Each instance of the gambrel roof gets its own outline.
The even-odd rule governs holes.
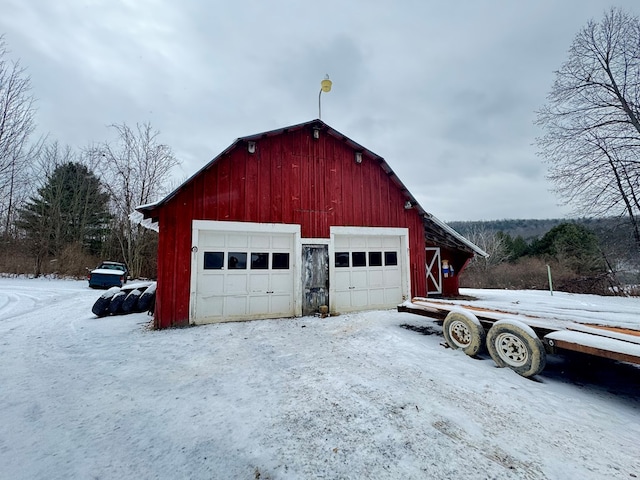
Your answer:
[[[419,213],[423,220],[426,241],[436,246],[441,246],[487,257],[487,253],[431,214],[426,211],[413,196],[387,163],[384,158],[378,155],[344,135],[317,118],[312,121],[273,130],[238,138],[228,147],[204,166],[181,185],[163,199],[155,203],[139,206],[135,210],[143,214],[145,219],[156,220],[158,210],[192,182],[196,178],[220,159],[236,148],[245,147],[251,142],[301,129],[312,129],[317,130],[323,134],[329,135],[344,143],[356,152],[360,152],[377,162],[392,182],[401,190],[407,201]]]

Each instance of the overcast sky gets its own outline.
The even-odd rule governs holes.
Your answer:
[[[0,29],[14,59],[19,59],[30,75],[37,103],[39,132],[77,148],[111,138],[110,123],[151,123],[182,163],[175,179],[185,180],[239,137],[312,120],[318,117],[318,92],[325,73],[333,80],[333,91],[322,95],[322,120],[385,159],[425,209],[444,221],[519,218],[562,218],[571,213],[551,191],[533,141],[541,132],[533,122],[577,32],[591,19],[599,21],[610,7],[617,6],[632,14],[640,14],[638,0],[351,0],[347,1],[247,0],[221,1],[117,0],[1,0]]]

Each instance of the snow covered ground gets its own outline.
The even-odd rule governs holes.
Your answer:
[[[323,319],[309,317],[212,325],[152,332],[145,313],[96,319],[89,310],[101,292],[88,289],[86,281],[0,278],[0,479],[59,479],[82,478],[119,479],[363,479],[621,479],[640,478],[640,367],[578,357],[552,357],[543,373],[531,381],[496,366],[487,355],[475,360],[441,346],[440,328],[427,318],[393,311],[366,312]],[[589,310],[605,318],[611,310],[625,309],[629,318],[639,314],[637,299],[571,296],[570,302],[537,293],[485,292],[494,303],[519,301],[530,308],[544,310],[552,301],[566,309],[587,301]],[[538,308],[526,300],[534,295]]]

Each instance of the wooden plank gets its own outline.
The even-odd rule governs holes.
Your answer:
[[[580,352],[606,358],[638,364],[640,364],[640,345],[612,338],[575,331],[565,330],[563,331],[555,331],[547,334],[544,338],[549,344],[557,348]]]
[[[530,315],[520,314],[516,312],[491,309],[473,306],[466,304],[461,304],[439,300],[428,300],[418,297],[414,297],[411,302],[412,310],[406,310],[412,313],[417,313],[418,309],[423,309],[432,313],[436,311],[438,316],[444,318],[449,311],[462,308],[471,311],[478,319],[484,325],[485,329],[489,329],[492,323],[501,320],[514,320],[519,321],[533,328],[537,335],[541,338],[553,331],[568,329],[566,328],[574,322],[549,318],[537,317]]]
[[[477,317],[493,321],[497,321],[507,317],[524,317],[520,320],[527,324],[526,318],[538,318],[535,317],[508,311],[492,309],[463,304],[459,304],[442,301],[430,301],[413,298],[412,304],[418,307],[435,310],[446,313],[450,312],[451,310],[463,308],[472,311]]]
[[[621,333],[626,335],[630,335],[638,337],[640,337],[640,331],[626,328],[606,326],[600,325],[594,325],[591,327],[595,328],[608,331]]]
[[[640,332],[633,330],[623,328],[594,325],[575,324],[568,326],[568,330],[576,331],[619,340],[637,344],[640,345]]]
[[[555,347],[562,349],[579,352],[604,358],[636,364],[640,364],[640,357],[636,356],[628,355],[622,353],[609,351],[569,342],[557,341],[559,342],[555,342]]]

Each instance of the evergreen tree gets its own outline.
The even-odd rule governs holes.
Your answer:
[[[508,233],[501,231],[497,231],[496,235],[504,244],[507,252],[509,261],[513,262],[522,257],[528,254],[529,247],[528,245],[521,235],[519,235],[514,238]]]
[[[109,196],[103,189],[99,179],[85,166],[79,163],[69,162],[56,167],[36,196],[30,198],[26,205],[20,212],[19,227],[23,229],[27,240],[36,258],[36,274],[40,274],[42,262],[46,257],[59,255],[63,248],[73,243],[81,245],[85,252],[99,255],[110,217],[108,209]]]
[[[563,223],[553,228],[542,237],[531,245],[531,251],[533,255],[552,258],[579,274],[594,274],[606,272],[606,264],[596,235],[585,227],[575,223]]]

